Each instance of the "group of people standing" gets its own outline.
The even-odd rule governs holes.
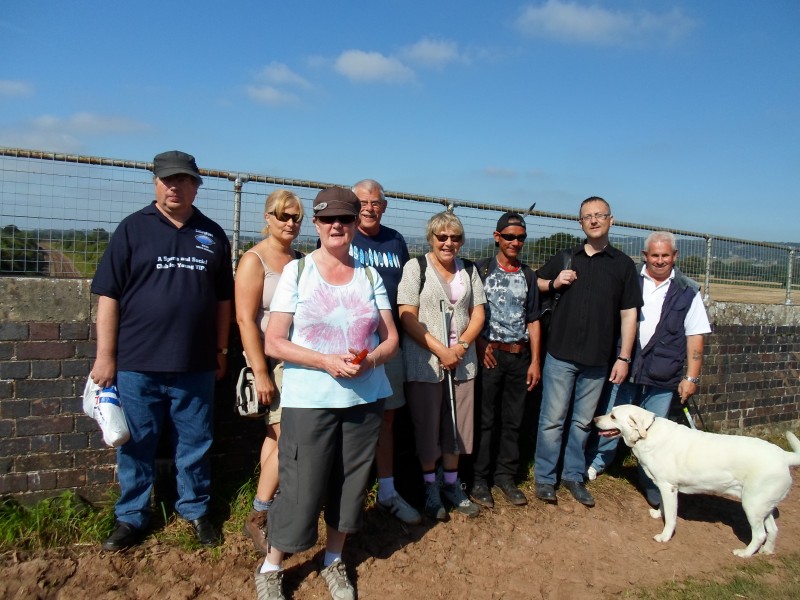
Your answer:
[[[519,471],[519,438],[529,392],[542,380],[543,389],[535,459],[535,494],[542,501],[555,502],[557,480],[583,505],[595,504],[583,481],[599,474],[613,457],[612,441],[600,440],[597,460],[586,452],[591,423],[605,386],[608,404],[637,397],[620,386],[634,385],[663,412],[665,391],[677,387],[683,401],[696,391],[702,358],[702,334],[711,329],[698,325],[697,287],[672,266],[677,253],[673,237],[648,238],[641,275],[630,258],[608,243],[613,218],[608,202],[596,196],[583,201],[578,214],[586,242],[558,253],[536,272],[520,260],[527,234],[523,215],[503,213],[493,233],[497,255],[474,263],[458,256],[466,238],[462,222],[448,210],[433,216],[425,227],[430,252],[411,260],[402,234],[380,223],[388,205],[380,183],[362,180],[349,189],[327,188],[314,198],[312,219],[319,238],[318,248],[304,257],[291,248],[305,216],[301,200],[289,190],[276,190],[266,199],[264,238],[240,258],[234,286],[225,232],[192,205],[202,179],[192,156],[172,150],[154,159],[155,202],[121,222],[98,268],[91,290],[99,296],[97,320],[98,351],[91,377],[100,385],[117,384],[131,431],[131,440],[118,449],[119,496],[115,529],[102,546],[112,551],[138,544],[147,528],[156,444],[165,426],[171,429],[178,476],[177,512],[191,523],[202,545],[218,544],[218,535],[208,516],[209,489],[208,452],[211,443],[214,381],[224,374],[233,297],[245,356],[253,371],[259,402],[268,406],[257,492],[243,529],[265,558],[254,574],[258,600],[282,599],[283,556],[305,550],[316,544],[318,515],[324,510],[326,545],[321,572],[333,598],[356,597],[341,555],[346,537],[361,526],[363,500],[374,462],[378,480],[377,506],[407,524],[419,524],[423,515],[400,495],[394,485],[394,420],[397,410],[407,403],[424,486],[424,514],[435,521],[448,519],[448,506],[470,518],[493,506],[495,488],[514,506],[528,503],[515,481]],[[546,353],[542,358],[541,296],[554,296]],[[665,379],[662,343],[681,339],[684,331],[689,343],[669,352],[672,370]],[[473,454],[473,482],[469,489],[459,479],[460,456]],[[642,291],[660,297],[662,307],[642,310]],[[681,377],[687,346],[691,355],[686,380]],[[690,311],[693,325],[687,330],[681,320]],[[646,320],[651,339],[639,340]]]

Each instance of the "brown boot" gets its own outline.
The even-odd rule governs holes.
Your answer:
[[[256,550],[263,555],[268,554],[267,531],[268,511],[258,511],[252,508],[246,519],[243,528],[243,533],[251,539]]]

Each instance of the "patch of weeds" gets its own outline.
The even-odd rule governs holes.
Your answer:
[[[95,543],[103,539],[112,528],[114,519],[112,503],[105,504],[99,508],[93,506],[72,492],[65,492],[59,496],[41,501],[33,506],[23,506],[13,499],[7,498],[0,499],[0,551],[17,550],[34,551],[83,543]]]
[[[646,590],[631,590],[623,597],[638,600],[727,600],[732,599],[787,600],[800,597],[800,554],[792,554],[780,558],[780,564],[765,558],[756,557],[739,566],[725,570],[715,576],[713,580],[696,578],[689,578],[681,582],[671,582]]]

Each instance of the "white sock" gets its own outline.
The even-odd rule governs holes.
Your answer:
[[[265,573],[269,572],[278,571],[282,569],[281,565],[275,565],[271,563],[265,558],[264,562],[260,569],[260,573]]]
[[[333,562],[337,561],[341,561],[342,553],[333,553],[326,550],[323,561],[324,568],[330,566]]]
[[[396,493],[394,485],[394,477],[378,478],[379,487],[378,490],[378,500],[384,503],[390,502]]]

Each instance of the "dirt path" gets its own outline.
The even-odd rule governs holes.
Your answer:
[[[368,510],[363,531],[349,540],[344,555],[355,580],[360,599],[533,599],[564,600],[617,597],[626,590],[694,576],[713,579],[720,571],[744,564],[730,550],[744,546],[751,536],[739,503],[709,496],[681,496],[678,528],[671,543],[657,544],[651,537],[660,530],[660,523],[649,517],[646,503],[627,481],[603,476],[590,485],[598,500],[596,508],[586,509],[560,489],[556,507],[532,499],[531,489],[525,487],[531,505],[520,509],[498,500],[495,509],[470,520],[455,515],[449,523],[406,527],[375,510]],[[123,554],[106,554],[93,547],[74,548],[37,557],[3,556],[0,598],[103,600],[151,599],[169,600],[254,599],[252,573],[258,558],[247,539],[237,532],[229,532],[218,557],[210,550],[185,551],[150,538],[143,546]],[[288,559],[285,581],[288,599],[325,599],[330,597],[312,562],[322,550],[321,546]],[[779,556],[800,552],[800,487],[798,483],[780,507],[777,556],[746,559],[780,564]]]

